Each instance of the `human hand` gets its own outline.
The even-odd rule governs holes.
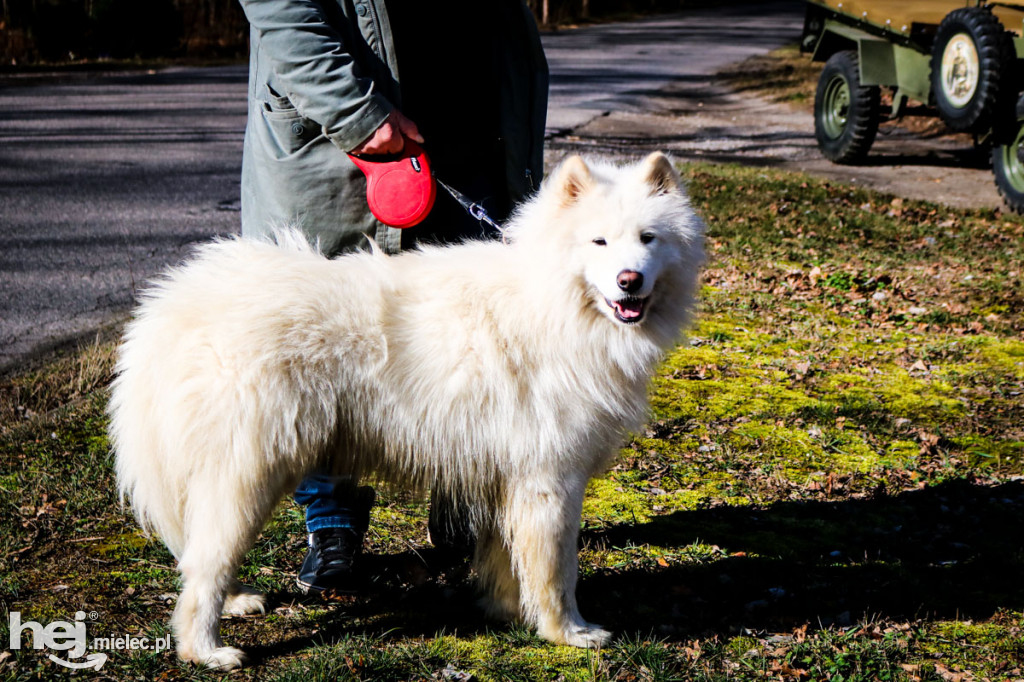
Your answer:
[[[422,144],[424,141],[415,123],[406,117],[398,109],[393,109],[386,120],[369,138],[349,152],[356,155],[398,154],[403,150],[406,138]]]

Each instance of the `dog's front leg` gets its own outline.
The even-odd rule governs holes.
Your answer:
[[[555,643],[594,648],[603,645],[611,637],[610,633],[583,620],[577,608],[575,593],[578,574],[577,541],[586,479],[553,477],[521,480],[509,493],[505,515],[514,573],[519,579],[522,611],[527,620],[535,625],[540,636]]]

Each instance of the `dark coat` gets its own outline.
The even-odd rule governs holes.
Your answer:
[[[240,0],[251,26],[249,107],[244,146],[241,195],[243,235],[258,236],[285,225],[297,225],[328,254],[366,246],[366,236],[372,237],[389,254],[401,249],[400,231],[378,223],[366,208],[364,177],[344,153],[368,139],[395,107],[401,107],[400,80],[392,31],[383,0]],[[539,183],[543,170],[543,143],[549,74],[533,16],[520,0],[486,0],[501,3],[500,35],[494,36],[500,55],[500,134],[503,141],[509,196],[515,203],[526,197]]]

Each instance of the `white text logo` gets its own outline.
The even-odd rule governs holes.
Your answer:
[[[86,653],[88,649],[97,650],[153,650],[160,652],[170,649],[170,635],[159,638],[129,636],[115,637],[96,637],[89,648],[86,632],[86,618],[96,621],[97,613],[76,612],[74,622],[55,621],[45,626],[35,621],[22,621],[20,612],[13,611],[9,613],[10,650],[22,649],[22,636],[27,633],[31,635],[32,648],[39,650],[46,649],[66,653],[68,661],[49,653],[47,657],[53,662],[69,669],[81,669],[92,668],[99,671],[108,659],[105,653]]]

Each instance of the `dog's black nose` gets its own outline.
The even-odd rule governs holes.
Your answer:
[[[627,293],[636,293],[643,285],[643,275],[639,272],[631,270],[622,270],[617,277],[617,283],[620,289]]]

